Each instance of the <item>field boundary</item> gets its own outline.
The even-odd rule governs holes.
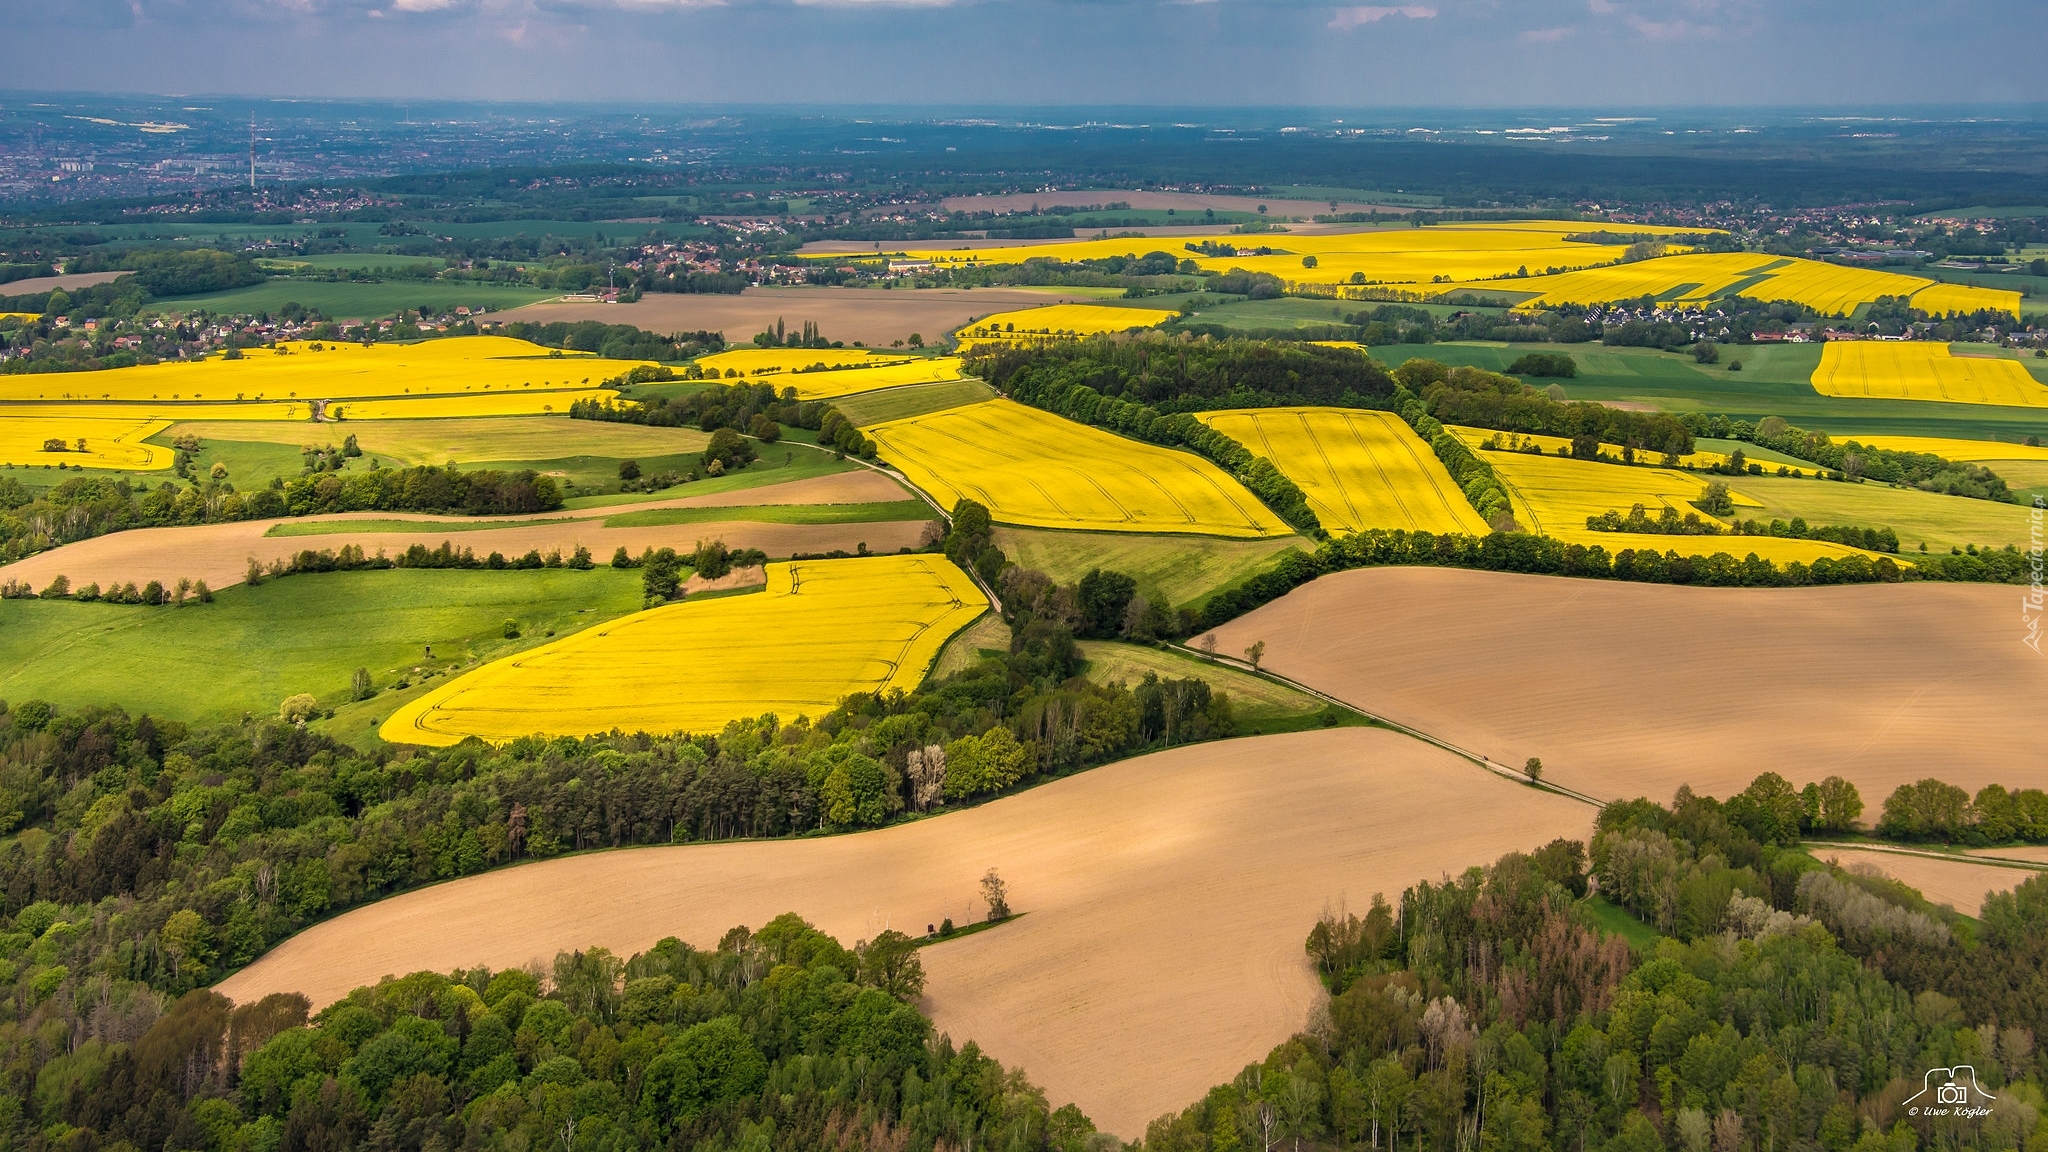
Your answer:
[[[1824,841],[1802,840],[1799,846],[1810,854],[1827,849],[1842,851],[1866,851],[1916,857],[1954,863],[1971,863],[2003,868],[2036,872],[2048,872],[2048,863],[2010,857],[1970,855],[1957,852],[1922,848],[1879,841],[1864,842],[1828,840]]]
[[[1227,667],[1289,687],[1331,705],[1360,715],[1375,725],[1384,727],[1456,755],[1502,778],[1524,786],[1529,786],[1603,809],[1609,802],[1580,791],[1548,781],[1531,781],[1521,772],[1447,740],[1391,719],[1287,677],[1252,665],[1249,661],[1208,652],[1179,643],[1169,642],[1166,647],[1197,659]]]

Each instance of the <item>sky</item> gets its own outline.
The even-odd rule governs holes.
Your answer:
[[[0,0],[0,25],[9,28],[6,88],[274,96],[691,103],[1393,106],[1845,106],[2048,102],[2048,71],[2027,47],[2042,35],[2043,0],[1827,0],[1451,0],[1357,4],[1328,0]]]

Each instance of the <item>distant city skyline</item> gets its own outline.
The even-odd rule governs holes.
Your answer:
[[[1426,106],[1770,106],[1970,105],[2048,102],[2048,74],[2029,58],[1998,53],[2038,32],[2038,2],[1994,0],[1938,5],[1880,2],[1849,9],[1812,0],[1463,0],[1362,5],[1291,0],[52,0],[11,4],[8,88],[342,98],[784,103]]]

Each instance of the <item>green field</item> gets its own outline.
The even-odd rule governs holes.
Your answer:
[[[1641,951],[1653,950],[1661,936],[1656,931],[1627,910],[1598,895],[1591,895],[1578,904],[1595,928],[1604,934],[1622,936],[1632,948]]]
[[[830,402],[857,425],[864,426],[941,411],[994,398],[995,391],[978,379],[970,379],[898,386],[836,399]]]
[[[1170,649],[1112,641],[1087,641],[1078,645],[1087,664],[1086,678],[1103,685],[1117,680],[1134,687],[1150,671],[1163,679],[1196,677],[1210,683],[1212,690],[1229,692],[1239,721],[1258,722],[1314,714],[1325,708],[1324,702],[1291,688],[1253,674],[1191,657]]]
[[[279,278],[242,288],[216,293],[179,297],[154,303],[147,311],[180,314],[197,310],[234,314],[275,313],[291,302],[319,311],[333,319],[368,319],[389,316],[402,309],[427,307],[438,309],[466,306],[504,310],[559,296],[557,291],[495,284],[473,284],[454,281],[387,281],[360,283]]]
[[[439,269],[446,267],[448,262],[443,257],[375,252],[354,252],[348,253],[283,257],[277,259],[276,263],[300,265],[318,271],[365,271],[374,269],[428,267]]]
[[[1531,380],[1539,386],[1560,383],[1570,400],[1647,405],[1668,411],[1713,413],[1753,419],[1776,414],[1804,428],[1825,430],[1839,439],[1859,433],[2021,439],[2028,435],[2048,435],[2048,410],[1980,405],[1825,397],[1813,391],[1809,379],[1822,353],[1819,345],[1723,346],[1721,364],[1700,366],[1687,354],[1589,344],[1561,346],[1461,342],[1426,345],[1397,345],[1372,348],[1373,356],[1392,367],[1418,357],[1500,371],[1529,350],[1567,352],[1579,366],[1579,376],[1563,381]],[[1740,359],[1742,371],[1728,371],[1729,360]]]
[[[2029,539],[2029,516],[2026,507],[1893,487],[1872,482],[1853,484],[1823,480],[1770,477],[1745,477],[1728,481],[1730,488],[1764,502],[1763,509],[1738,508],[1738,517],[1758,519],[1803,517],[1809,524],[1851,525],[1862,527],[1891,527],[1899,537],[1901,553],[1909,558],[1922,542],[1939,553],[1971,544],[2001,548],[2008,544],[2027,546]],[[1729,538],[1727,551],[1741,555],[1741,538]]]
[[[951,638],[935,660],[927,678],[935,680],[974,666],[985,655],[1005,655],[1009,652],[1012,636],[1011,628],[995,613],[990,611]]]
[[[131,711],[194,721],[274,714],[282,697],[309,692],[330,707],[345,700],[353,669],[366,667],[380,689],[415,668],[449,669],[546,641],[549,630],[561,635],[641,608],[639,573],[602,567],[585,572],[564,569],[494,572],[405,570],[301,575],[221,591],[214,603],[178,609],[33,600],[0,600],[0,696],[11,700],[44,699],[63,706],[118,702]],[[524,635],[513,641],[502,636],[506,620],[516,620]]]
[[[565,508],[577,510],[643,502],[652,498],[703,495],[781,483],[850,471],[863,466],[852,461],[839,459],[829,452],[804,446],[757,445],[762,457],[744,470],[688,482],[677,488],[664,489],[660,494],[610,492],[596,495],[573,496],[565,500]],[[642,460],[643,469],[648,468],[648,461]]]
[[[843,524],[935,519],[931,504],[917,498],[898,501],[849,504],[732,506],[654,509],[619,514],[606,518],[603,526],[613,528],[677,525],[735,520],[787,524]]]
[[[1100,568],[1123,572],[1135,578],[1141,595],[1175,609],[1192,604],[1220,588],[1266,568],[1282,552],[1307,545],[1299,536],[1250,541],[1176,535],[1107,533],[997,527],[996,542],[1011,559],[1023,567],[1040,570],[1062,583],[1077,581],[1091,569]]]

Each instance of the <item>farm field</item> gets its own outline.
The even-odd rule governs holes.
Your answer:
[[[1178,1108],[1297,1030],[1321,995],[1302,948],[1303,926],[1332,904],[1364,908],[1374,895],[1563,836],[1587,836],[1593,812],[1584,805],[1495,778],[1444,752],[1380,729],[1346,728],[1197,745],[1112,764],[958,813],[853,835],[787,841],[656,847],[596,853],[509,868],[405,894],[328,920],[289,940],[219,986],[240,1003],[283,989],[304,991],[318,1006],[383,975],[484,963],[502,967],[596,943],[624,956],[670,934],[707,946],[728,929],[793,910],[844,940],[871,938],[885,927],[973,920],[976,878],[997,866],[1022,917],[997,929],[923,949],[927,1007],[940,1029],[1022,1069],[1056,1101],[1074,1100],[1101,1128],[1135,1139],[1154,1116]]]
[[[1088,664],[1085,675],[1095,683],[1108,684],[1119,680],[1135,687],[1149,672],[1165,679],[1194,677],[1208,682],[1213,690],[1228,692],[1233,703],[1234,713],[1241,724],[1255,725],[1276,720],[1298,719],[1321,711],[1326,705],[1315,697],[1256,675],[1161,648],[1115,641],[1082,641],[1078,647]]]
[[[1082,533],[1024,528],[997,528],[996,541],[1008,556],[1024,567],[1043,571],[1062,583],[1076,582],[1093,567],[1119,571],[1135,577],[1140,595],[1176,609],[1199,602],[1212,592],[1270,567],[1282,552],[1310,549],[1310,543],[1299,535],[1252,540],[1097,532]]]
[[[1739,560],[1751,553],[1778,564],[1870,553],[1823,541],[1757,536],[1693,536],[1596,531],[1586,526],[1587,517],[1614,511],[1626,516],[1639,502],[1653,518],[1668,506],[1681,515],[1699,510],[1690,502],[1705,491],[1707,480],[1690,473],[1648,466],[1613,464],[1509,451],[1482,451],[1477,453],[1493,467],[1510,496],[1517,521],[1526,529],[1570,543],[1604,547],[1611,555],[1625,549],[1649,549],[1683,555],[1727,553]],[[1761,515],[1761,501],[1749,496],[1739,482],[1730,486],[1737,520]],[[1456,430],[1475,448],[1485,438],[1476,429]],[[1778,483],[1820,483],[1788,480]]]
[[[1002,398],[963,408],[869,426],[863,430],[876,442],[881,456],[947,509],[965,496],[985,504],[996,521],[1012,525],[1139,532],[1176,532],[1246,537],[1288,535],[1291,531],[1249,491],[1205,458],[1124,439]]]
[[[172,608],[35,600],[0,600],[0,698],[46,700],[68,708],[117,701],[131,711],[193,722],[272,716],[285,696],[309,692],[331,707],[346,700],[353,670],[366,667],[380,689],[415,667],[444,670],[541,642],[550,630],[563,634],[637,610],[642,600],[638,574],[601,567],[590,571],[393,571],[302,575],[219,591],[214,604]],[[518,620],[524,637],[512,641],[502,636],[506,619]],[[179,672],[165,671],[173,653]]]
[[[659,332],[707,330],[723,332],[730,341],[742,342],[782,321],[791,326],[814,320],[829,339],[883,348],[916,334],[931,342],[973,320],[993,313],[1060,302],[1062,295],[1018,288],[940,289],[793,288],[753,287],[738,295],[649,293],[634,304],[617,304],[553,301],[531,305],[495,318],[539,323],[596,320],[609,324],[628,324]],[[1063,297],[1085,302],[1085,293]]]
[[[1815,845],[1809,850],[1814,857],[1854,870],[1871,870],[1917,889],[1931,904],[1946,905],[1967,916],[1977,917],[1987,893],[2008,891],[2038,873],[2028,869],[1971,862],[1967,857],[1940,858],[1883,851],[1841,849],[1826,845]]]
[[[1937,314],[1958,311],[1996,310],[2019,316],[2018,292],[1939,283],[1917,276],[1830,264],[1799,258],[1746,252],[1677,254],[1628,264],[1513,280],[1513,288],[1540,294],[1516,307],[1533,311],[1559,304],[1595,304],[1649,296],[1666,303],[1699,304],[1733,293],[1761,300],[1788,300],[1807,305],[1826,315],[1846,316],[1881,296],[1912,296],[1915,306]]]
[[[996,392],[980,379],[965,377],[960,379],[941,383],[904,385],[879,391],[857,394],[835,400],[833,407],[859,427],[934,413],[994,399]]]
[[[287,560],[303,548],[334,549],[356,545],[373,557],[381,548],[391,555],[417,544],[433,549],[445,541],[484,556],[495,550],[513,558],[532,550],[570,554],[580,543],[601,561],[621,546],[636,556],[647,547],[691,548],[699,540],[723,539],[733,548],[758,547],[774,556],[857,548],[862,542],[878,553],[917,545],[931,516],[927,508],[918,519],[877,523],[787,524],[739,519],[710,519],[679,526],[606,527],[598,514],[576,510],[492,519],[486,527],[469,518],[385,513],[345,513],[332,516],[128,530],[73,543],[0,567],[0,579],[20,579],[40,588],[61,573],[75,584],[202,579],[217,590],[242,581],[248,561]],[[903,490],[884,475],[866,470],[805,478],[788,470],[762,469],[759,475],[718,478],[752,483],[707,491],[715,480],[685,486],[690,495],[651,498],[635,494],[626,505],[595,505],[604,512],[792,503],[828,505],[902,500]],[[380,523],[411,525],[403,530],[380,530]],[[270,535],[281,524],[294,535]],[[777,476],[788,477],[784,484],[763,484]],[[330,524],[332,531],[310,531]]]
[[[2029,512],[2022,506],[1893,487],[1873,482],[1854,484],[1808,479],[1746,476],[1726,478],[1732,490],[1761,503],[1761,507],[1740,509],[1741,517],[1792,519],[1796,515],[1815,525],[1889,526],[1898,534],[1902,556],[1909,561],[1920,543],[1941,552],[1971,544],[2001,548],[2010,543],[2025,548],[2029,539]],[[1717,538],[1736,554],[1749,538]]]
[[[172,426],[160,440],[183,434],[197,435],[205,449],[198,457],[203,462],[219,442],[264,443],[293,447],[336,444],[352,434],[367,457],[407,464],[433,464],[558,459],[580,456],[619,459],[700,452],[710,437],[694,428],[672,428],[572,419],[566,416],[538,416],[523,419],[475,418],[376,421],[351,419],[342,424],[312,424],[305,421],[191,421]]]
[[[317,310],[335,320],[362,320],[390,316],[403,309],[472,307],[498,312],[527,305],[559,295],[557,291],[523,286],[442,280],[397,280],[360,282],[281,278],[245,287],[154,302],[147,310],[161,314],[178,315],[200,310],[216,313],[275,313],[292,303]]]
[[[1852,438],[1868,446],[1901,451],[1935,454],[1954,461],[1985,462],[2048,462],[2048,447],[2007,441],[1885,435],[1871,436],[1865,435]]]
[[[1018,263],[1041,258],[1074,261],[1166,251],[1207,271],[1224,272],[1234,269],[1271,273],[1291,285],[1315,285],[1357,298],[1364,290],[1350,284],[1423,284],[1431,296],[1448,290],[1436,278],[1447,277],[1452,282],[1487,282],[1522,271],[1583,268],[1617,261],[1627,252],[1627,245],[1569,241],[1565,237],[1587,231],[1584,223],[1567,221],[1520,221],[1500,223],[1448,223],[1427,229],[1358,227],[1247,236],[1217,230],[1213,234],[1154,238],[1119,238],[1033,244],[954,247],[909,246],[904,254],[943,265]],[[1229,255],[1209,255],[1186,246],[1220,245]],[[1668,233],[1682,230],[1632,224],[1631,231]],[[1258,256],[1255,249],[1264,246],[1272,253]]]
[[[138,416],[129,418],[96,418],[80,406],[47,405],[49,415],[29,416],[0,409],[0,465],[23,467],[61,463],[85,467],[122,470],[152,470],[172,467],[173,453],[168,449],[149,444],[148,439],[169,426],[167,421]],[[66,445],[62,451],[49,451],[46,444],[53,438]]]
[[[964,327],[953,335],[964,349],[983,344],[1003,344],[1053,338],[1071,338],[1156,326],[1176,318],[1179,313],[1157,309],[1090,304],[1053,304],[1038,308],[993,314]]]
[[[474,671],[407,704],[382,726],[384,740],[446,746],[471,735],[501,741],[533,733],[580,735],[609,731],[716,732],[730,721],[772,712],[785,719],[826,713],[849,692],[911,687],[921,680],[948,637],[990,608],[985,596],[964,573],[939,556],[887,556],[842,560],[788,562],[769,565],[765,592],[709,601],[666,605]]]
[[[1833,341],[1824,346],[1822,358],[1811,379],[1814,389],[1824,395],[2048,408],[2048,386],[2037,380],[2017,361],[1990,357],[1954,356],[1949,345],[1923,342]]]
[[[414,397],[444,399],[451,409],[435,415],[459,415],[462,402],[527,391],[589,390],[592,382],[619,375],[639,364],[557,351],[505,336],[450,337],[416,344],[363,345],[312,341],[281,342],[276,349],[255,349],[236,361],[219,358],[86,372],[15,376],[0,382],[0,400],[111,400],[152,403],[187,400],[227,403],[268,400],[273,402]],[[194,418],[215,418],[212,413],[194,413]],[[252,418],[279,418],[265,411]]]
[[[737,347],[700,357],[693,363],[707,371],[716,370],[721,376],[728,370],[736,372],[742,377],[815,369],[820,364],[829,370],[858,369],[913,363],[924,358],[916,355],[856,348],[822,349],[775,347]]]
[[[1236,440],[1255,454],[1268,458],[1300,487],[1325,530],[1332,532],[1387,528],[1482,535],[1488,528],[1433,452],[1400,418],[1390,413],[1311,408],[1307,409],[1260,409],[1203,413],[1199,420]]]
[[[2048,713],[2012,709],[2008,701],[2048,689],[2048,666],[2024,644],[2011,588],[1947,584],[1871,585],[1790,589],[1711,589],[1450,570],[1386,568],[1329,575],[1216,630],[1218,651],[1235,652],[1264,639],[1264,666],[1363,709],[1415,727],[1509,766],[1540,756],[1548,779],[1605,798],[1668,797],[1683,782],[1708,795],[1730,796],[1766,768],[1779,768],[1797,785],[1837,773],[1857,784],[1871,813],[1896,786],[1931,774],[1971,790],[2010,778],[2048,735]],[[1755,639],[1768,638],[1770,667],[1757,665]]]
[[[1963,438],[2020,440],[2031,434],[2048,437],[2048,412],[2023,407],[1823,396],[1809,382],[1826,345],[1754,345],[1724,351],[1725,358],[1742,360],[1741,372],[1728,371],[1729,364],[1699,365],[1688,355],[1636,348],[1572,345],[1561,349],[1578,363],[1580,376],[1567,380],[1532,379],[1538,387],[1561,384],[1569,399],[1639,405],[1667,411],[1719,413],[1754,420],[1776,414],[1804,428],[1826,430],[1838,439],[1857,434],[1932,435]],[[1373,349],[1373,356],[1392,367],[1415,357],[1500,371],[1529,349],[1527,345],[1457,342],[1425,345],[1389,345]]]
[[[942,649],[929,674],[931,679],[939,679],[978,664],[984,652],[1004,655],[1008,653],[1012,638],[1012,631],[999,615],[990,612],[956,634]]]

